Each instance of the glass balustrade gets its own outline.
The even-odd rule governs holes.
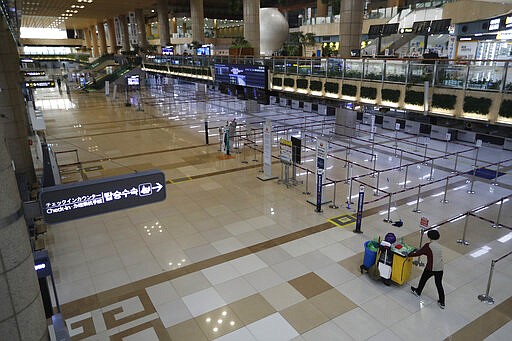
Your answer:
[[[330,58],[273,57],[260,58],[249,56],[168,56],[154,55],[145,57],[145,64],[159,64],[163,66],[212,67],[216,63],[232,64],[266,65],[272,74],[281,74],[362,80],[396,83],[401,83],[409,85],[423,85],[426,81],[432,86],[449,88],[512,93],[512,62],[504,61],[465,61],[431,60],[378,59],[374,58],[354,59]]]

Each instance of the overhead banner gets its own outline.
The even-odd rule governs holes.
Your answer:
[[[133,207],[166,200],[165,176],[161,171],[153,170],[141,172],[70,184],[46,187],[41,190],[40,201],[44,220],[48,223],[57,223]]]

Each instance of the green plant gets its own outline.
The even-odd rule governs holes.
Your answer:
[[[489,112],[490,107],[492,103],[492,100],[488,98],[478,98],[470,96],[468,96],[464,98],[464,100],[463,111],[467,113],[475,113],[479,115],[487,115]]]
[[[361,78],[361,73],[360,71],[352,70],[345,70],[344,78]]]
[[[455,95],[445,94],[434,94],[433,96],[432,103],[432,107],[434,107],[451,110],[455,108],[456,100],[457,97]]]
[[[297,88],[303,89],[307,89],[308,85],[308,79],[301,78],[296,80],[296,84]]]
[[[377,89],[372,87],[361,87],[360,92],[360,97],[371,99],[376,99],[377,95]]]
[[[324,88],[325,92],[330,93],[338,93],[339,88],[339,84],[337,83],[329,82],[325,82],[324,84]]]
[[[423,105],[424,103],[424,93],[422,92],[415,91],[411,90],[407,90],[405,96],[405,103],[407,103],[415,105]]]
[[[503,117],[512,118],[512,100],[503,100],[500,106],[499,115]]]
[[[378,74],[370,72],[368,73],[366,73],[364,77],[365,79],[376,80],[380,80],[382,79],[382,75],[380,74]]]
[[[387,101],[396,103],[399,101],[400,95],[400,90],[388,89],[382,89],[381,91],[382,99],[383,101]]]
[[[284,86],[289,87],[294,87],[295,83],[295,80],[292,78],[284,78]]]
[[[311,80],[310,83],[310,90],[313,91],[321,91],[322,89],[322,83],[321,81]]]
[[[405,82],[405,75],[389,74],[391,75],[386,75],[385,81],[395,82]]]
[[[232,42],[231,48],[250,48],[252,47],[250,43],[245,39],[242,37],[236,37]]]
[[[277,86],[281,87],[283,83],[283,79],[279,77],[273,77],[272,80],[272,84],[273,86]]]
[[[344,84],[342,87],[342,95],[355,97],[357,92],[357,87],[354,85]]]

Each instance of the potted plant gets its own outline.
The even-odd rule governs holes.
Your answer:
[[[246,40],[242,37],[238,37],[233,40],[231,47],[229,49],[229,55],[234,56],[243,56],[254,55],[254,50],[248,41]]]

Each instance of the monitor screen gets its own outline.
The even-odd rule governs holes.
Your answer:
[[[127,78],[127,81],[129,86],[131,85],[136,86],[140,84],[140,79],[138,75],[134,76],[131,76]]]
[[[220,83],[225,83],[256,88],[263,89],[267,89],[267,70],[265,66],[259,65],[245,65],[223,64],[215,64],[215,80]]]
[[[174,55],[174,48],[172,46],[168,46],[166,47],[162,47],[162,54],[165,55]]]
[[[196,53],[198,55],[211,55],[211,53],[210,46],[201,46],[203,47],[198,47]]]

